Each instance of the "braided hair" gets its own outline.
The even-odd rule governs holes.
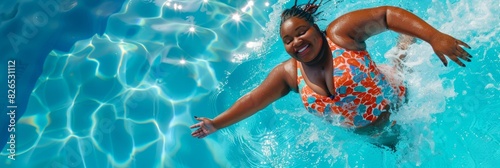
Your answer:
[[[319,16],[322,12],[320,12],[316,13],[318,8],[322,5],[323,1],[323,0],[316,4],[317,0],[310,0],[305,4],[301,5],[297,5],[297,0],[295,0],[295,5],[290,8],[283,11],[281,15],[281,21],[280,25],[289,18],[294,17],[300,18],[305,20],[311,24],[311,25],[315,24],[315,18]],[[331,0],[327,0],[325,3],[329,1]]]

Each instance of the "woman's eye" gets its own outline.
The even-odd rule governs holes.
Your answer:
[[[307,29],[302,29],[299,33],[299,35],[303,35],[309,30]]]

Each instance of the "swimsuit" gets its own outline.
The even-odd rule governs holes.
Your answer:
[[[350,128],[357,128],[365,126],[377,120],[380,114],[385,111],[387,105],[397,103],[403,100],[405,92],[405,88],[401,82],[394,82],[382,74],[370,57],[367,51],[355,51],[345,49],[335,44],[327,37],[326,38],[333,57],[333,83],[335,90],[335,94],[329,97],[317,94],[307,85],[302,75],[300,68],[301,64],[297,60],[297,78],[299,93],[306,109],[311,113],[321,116],[328,117],[331,122],[338,125]]]

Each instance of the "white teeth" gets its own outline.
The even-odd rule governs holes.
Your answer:
[[[307,45],[305,46],[297,52],[299,52],[299,53],[304,51],[309,45]]]

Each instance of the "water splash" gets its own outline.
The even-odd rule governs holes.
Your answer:
[[[444,122],[454,126],[454,130],[460,130],[459,124],[465,124],[468,115],[461,111],[462,103],[451,101],[460,96],[460,92],[463,88],[462,81],[469,87],[474,85],[472,79],[463,79],[473,75],[488,76],[484,87],[478,87],[479,90],[496,88],[496,84],[492,83],[500,75],[498,71],[481,74],[474,74],[483,63],[492,66],[498,65],[498,59],[492,58],[498,54],[485,54],[499,49],[491,42],[498,40],[498,17],[493,18],[499,5],[485,5],[489,3],[476,3],[467,1],[445,2],[437,2],[432,5],[421,7],[409,3],[391,2],[368,2],[349,4],[341,2],[328,4],[326,9],[336,9],[335,12],[325,12],[324,17],[329,18],[334,18],[348,11],[359,8],[390,4],[409,9],[426,20],[438,29],[470,44],[474,48],[468,51],[474,55],[473,63],[468,64],[468,68],[463,69],[450,62],[448,68],[444,67],[434,54],[432,49],[427,43],[419,41],[408,50],[408,57],[404,63],[409,71],[403,73],[409,92],[408,97],[410,101],[392,116],[402,127],[401,135],[404,135],[397,147],[398,151],[393,153],[366,143],[366,140],[341,129],[331,128],[303,110],[301,106],[296,106],[302,102],[294,98],[295,93],[286,97],[260,112],[254,117],[248,119],[231,129],[224,135],[231,136],[245,135],[245,141],[232,145],[239,146],[248,146],[252,152],[232,152],[240,156],[244,156],[253,163],[234,161],[233,165],[253,166],[257,163],[273,167],[301,167],[301,164],[310,165],[324,165],[325,167],[354,165],[361,166],[380,162],[380,167],[389,165],[424,166],[437,165],[441,163],[449,164],[450,155],[442,156],[449,149],[445,139],[455,139],[453,134],[446,135],[441,129]],[[288,58],[287,54],[280,54],[269,49],[262,57],[265,61],[243,63],[244,69],[250,64],[260,68],[252,68],[248,71],[257,71],[246,75],[251,76],[258,73],[267,73],[278,63]],[[380,60],[379,55],[384,55],[387,59],[391,59],[393,53],[384,54],[395,45],[396,39],[394,34],[385,33],[386,37],[377,37],[368,41],[372,55],[376,60]],[[277,43],[276,30],[279,19],[279,10],[270,14],[270,21],[267,25],[269,31],[263,45],[270,46],[275,50],[284,51],[281,45]],[[239,91],[240,96],[250,91],[262,78],[258,75],[259,80],[241,80],[249,83],[242,87],[236,87],[231,85],[225,86],[227,92]],[[483,134],[489,138],[488,143],[494,146],[500,145],[489,134]],[[469,153],[459,153],[462,158],[478,158]],[[252,134],[248,136],[248,127],[256,127]],[[478,23],[492,23],[479,29]],[[492,159],[479,159],[483,163],[491,163]],[[478,109],[476,104],[471,107],[466,104],[463,108]],[[488,95],[498,95],[498,93],[490,90]],[[276,62],[265,57],[278,57]],[[465,163],[471,166],[472,159],[460,163]],[[229,83],[234,82],[239,83],[237,79],[230,79]],[[236,71],[231,75],[240,75],[240,71]],[[457,139],[463,147],[468,145]],[[230,104],[235,98],[224,101]],[[326,22],[319,22],[320,27],[324,26]],[[369,157],[364,157],[367,153],[374,154]],[[491,4],[499,4],[491,0]],[[486,100],[493,100],[488,98],[482,98]],[[286,1],[279,1],[286,4]],[[486,126],[491,130],[491,126]]]

